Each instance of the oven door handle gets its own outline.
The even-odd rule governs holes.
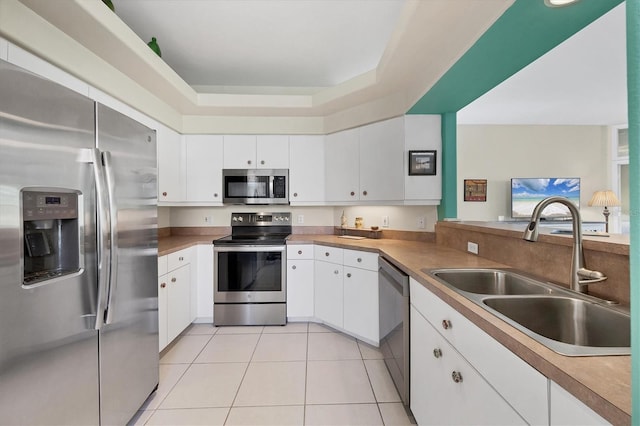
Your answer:
[[[249,245],[225,246],[216,246],[214,243],[214,252],[282,252],[286,251],[286,246],[273,246],[253,245]]]

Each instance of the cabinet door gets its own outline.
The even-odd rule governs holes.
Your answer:
[[[197,245],[197,264],[196,317],[199,318],[213,321],[213,297],[214,265],[213,244]]]
[[[404,173],[403,164],[404,142],[404,125],[403,116],[365,126],[360,129],[359,147],[360,163],[360,201],[400,201],[404,199]]]
[[[369,343],[379,345],[379,319],[378,310],[379,306],[378,277],[378,273],[367,270],[344,266],[344,329],[349,332],[364,339]]]
[[[331,134],[326,137],[325,177],[326,189],[326,200],[330,202],[346,202],[359,201],[359,129],[351,129]]]
[[[159,344],[159,351],[161,351],[168,345],[168,334],[167,330],[168,320],[168,299],[167,295],[168,291],[167,284],[168,286],[168,275],[163,275],[158,277],[158,312]]]
[[[239,169],[256,168],[256,135],[226,135],[223,137],[224,143],[224,159],[223,164],[225,169]]]
[[[185,194],[186,190],[185,185],[183,159],[184,161],[183,145],[181,136],[176,132],[160,124],[157,133],[158,175],[158,200],[160,203],[165,202],[179,202],[185,200]]]
[[[316,261],[314,267],[314,309],[316,318],[328,324],[341,328],[343,327],[343,266],[338,264]]]
[[[611,424],[603,418],[553,381],[550,380],[549,396],[550,402],[550,425],[606,425]]]
[[[258,135],[256,142],[256,168],[267,169],[288,169],[290,165],[289,160],[289,136],[283,135]]]
[[[410,407],[419,425],[442,425],[446,424],[465,425],[512,425],[527,424],[518,414],[435,330],[431,324],[411,305],[411,386]],[[453,375],[458,375],[455,381]]]
[[[289,147],[289,185],[290,201],[292,205],[298,204],[323,202],[325,198],[325,141],[324,136],[291,136]]]
[[[185,138],[186,160],[186,200],[190,202],[222,203],[222,179],[223,157],[223,137],[215,135],[187,135]]]
[[[287,264],[287,316],[290,318],[310,318],[314,316],[314,260],[303,260],[297,259],[295,260],[289,260]]]
[[[191,323],[190,318],[191,305],[190,290],[191,283],[190,280],[190,266],[186,265],[175,270],[169,272],[167,285],[168,289],[167,297],[168,297],[167,341],[169,343],[176,337]]]

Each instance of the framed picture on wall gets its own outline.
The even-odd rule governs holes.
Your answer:
[[[487,179],[464,179],[464,201],[473,201],[486,202],[487,188]]]
[[[409,152],[409,175],[436,175],[436,160],[437,150],[414,150]]]

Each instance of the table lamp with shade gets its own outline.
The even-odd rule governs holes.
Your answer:
[[[621,205],[620,201],[612,190],[604,190],[600,191],[596,191],[593,195],[591,199],[588,204],[590,206],[597,206],[604,207],[603,214],[605,218],[605,230],[608,234],[609,230],[609,217],[610,213],[607,207],[616,207]]]

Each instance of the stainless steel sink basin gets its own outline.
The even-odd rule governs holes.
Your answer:
[[[496,311],[508,321],[534,338],[538,335],[546,339],[541,342],[557,352],[569,355],[582,355],[596,351],[598,355],[613,354],[630,354],[630,316],[626,314],[592,302],[571,297],[542,297],[533,297],[483,298],[483,304]]]
[[[554,290],[536,281],[510,271],[495,269],[470,269],[468,270],[439,270],[433,271],[433,275],[451,287],[458,290],[477,294],[498,295],[518,295],[541,294],[551,294]]]
[[[544,282],[510,269],[444,269],[428,270],[424,270],[445,285],[549,348],[561,354],[573,356],[624,355],[630,354],[630,317],[627,310],[611,307],[605,301],[546,282]]]

